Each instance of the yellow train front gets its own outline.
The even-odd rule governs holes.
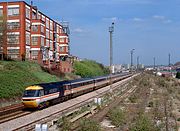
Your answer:
[[[22,102],[26,109],[27,108],[41,108],[45,107],[49,105],[51,101],[64,95],[63,87],[61,82],[56,82],[52,83],[47,83],[35,85],[27,87],[24,92],[22,99]]]

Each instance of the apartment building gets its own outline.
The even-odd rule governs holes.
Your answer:
[[[65,68],[61,67],[59,68],[64,72],[71,72],[72,69],[64,69],[67,68],[72,68],[67,64],[71,62],[65,60],[68,59],[69,53],[69,43],[68,28],[67,26],[65,27],[61,24],[52,19],[38,10],[39,9],[31,4],[32,5],[30,5],[23,1],[16,1],[14,2],[0,2],[0,16],[6,18],[7,24],[7,40],[3,45],[1,48],[1,52],[8,57],[9,58],[14,59],[31,60],[35,60],[40,61],[46,64],[50,65],[55,62],[64,63],[61,65],[65,65]],[[1,57],[2,57],[2,53],[1,53]]]

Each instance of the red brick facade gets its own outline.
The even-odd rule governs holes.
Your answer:
[[[50,63],[60,63],[61,66],[60,68],[62,72],[71,72],[72,70],[72,66],[70,61],[66,60],[68,58],[69,54],[69,39],[68,34],[63,26],[44,14],[35,7],[26,3],[27,2],[19,1],[17,2],[0,2],[0,16],[6,17],[7,21],[7,41],[2,48],[4,54],[8,57],[12,59],[38,60],[38,61],[49,65],[50,67]],[[62,63],[70,63],[65,65]],[[63,65],[66,67],[62,67]]]

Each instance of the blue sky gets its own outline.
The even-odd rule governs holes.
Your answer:
[[[140,63],[149,64],[153,64],[153,57],[156,57],[157,64],[168,64],[168,53],[170,53],[172,62],[180,61],[180,0],[33,0],[34,4],[38,6],[39,10],[51,17],[59,21],[70,21],[70,28],[71,32],[70,36],[71,42],[70,41],[71,54],[84,58],[92,59],[102,63],[108,66],[109,60],[109,35],[108,28],[112,22],[115,22],[115,29],[113,35],[113,64],[124,63],[130,63],[130,50],[134,48],[134,63],[136,63],[136,57],[139,56],[140,58]],[[30,0],[26,0],[26,2],[30,3]]]

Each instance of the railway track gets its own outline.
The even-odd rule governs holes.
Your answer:
[[[11,120],[15,119],[19,117],[21,117],[25,115],[27,115],[31,113],[32,112],[23,110],[24,108],[25,107],[21,104],[15,104],[13,105],[12,105],[0,108],[0,124]]]
[[[107,106],[106,106],[96,113],[92,115],[89,115],[88,119],[89,118],[97,122],[101,122],[106,116],[109,111],[110,110],[117,106],[121,102],[128,97],[132,95],[132,93],[134,93],[137,88],[136,86],[129,88],[125,88],[125,90],[121,93],[122,94],[118,96]],[[77,121],[72,124],[74,124],[71,129],[71,130],[76,131],[80,130],[79,121]],[[84,116],[84,117],[88,118],[85,116]]]
[[[28,130],[33,130],[35,126],[35,124],[41,123],[41,124],[50,122],[51,121],[58,118],[64,114],[68,112],[72,111],[80,107],[93,101],[95,97],[100,97],[109,92],[109,87],[105,87],[106,89],[103,88],[95,91],[88,94],[87,93],[85,98],[85,96],[79,96],[79,98],[75,98],[70,100],[66,102],[67,103],[66,105],[65,103],[65,102],[55,106],[55,107],[50,107],[55,111],[53,113],[48,111],[50,109],[40,111],[33,113],[29,115],[25,114],[27,113],[21,113],[19,110],[19,114],[17,113],[13,116],[12,114],[12,119],[15,119],[14,116],[22,116],[20,119],[16,119],[15,121],[10,121],[6,118],[5,117],[4,122],[7,121],[5,124],[1,124],[0,122],[0,130],[6,127],[12,123],[16,123],[15,122],[20,123],[15,126],[13,127],[8,127],[7,130],[21,131]],[[116,84],[118,83],[113,84],[113,89],[115,89],[122,85],[123,84],[127,83],[127,80],[122,80],[121,84]],[[61,109],[56,109],[56,107],[60,105],[61,107],[62,105]],[[26,120],[30,120],[29,122],[25,122]],[[68,104],[69,103],[74,103],[72,104]],[[83,99],[86,98],[87,96],[87,99]],[[126,78],[129,79],[131,78]],[[39,115],[40,117],[37,116]],[[24,117],[23,115],[25,115]],[[100,90],[102,91],[99,91]]]
[[[96,96],[92,96],[87,99],[86,99],[75,104],[68,107],[68,108],[58,111],[47,116],[42,119],[39,119],[33,122],[15,129],[14,131],[22,131],[26,130],[27,131],[31,131],[35,129],[35,124],[39,123],[44,124],[49,122],[53,120],[58,118],[64,114],[67,114],[65,113],[70,112],[76,109],[93,101],[95,97],[101,97],[109,92],[109,90],[105,91],[101,93],[97,93],[97,95]],[[122,97],[124,98],[124,97],[128,96],[129,93],[135,90],[133,89],[135,88],[129,90],[125,90],[126,93],[125,94],[124,92]],[[127,81],[123,82],[120,84],[114,86],[113,89],[114,90],[115,90],[121,86],[127,83]]]
[[[0,116],[0,124],[14,119],[27,115],[31,113],[33,113],[28,111],[18,110],[20,111],[16,111],[12,113]]]
[[[13,105],[12,105],[0,108],[0,116],[8,114],[16,111],[24,109],[24,106],[21,104],[15,104]]]

